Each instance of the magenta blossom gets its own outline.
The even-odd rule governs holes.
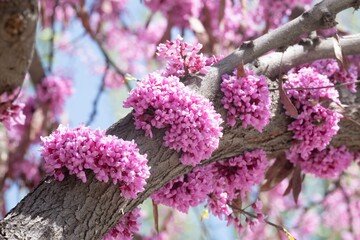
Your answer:
[[[148,75],[145,79],[138,83],[137,87],[130,92],[130,95],[124,103],[124,108],[134,107],[133,114],[136,128],[144,130],[146,135],[152,137],[152,128],[165,128],[164,144],[170,148],[182,153],[180,159],[183,164],[197,165],[202,160],[210,157],[212,153],[219,145],[219,140],[222,135],[222,128],[220,125],[222,121],[220,114],[216,113],[212,104],[209,100],[192,92],[188,89],[180,82],[178,77],[173,76],[165,77],[156,73]]]
[[[129,240],[133,239],[133,233],[138,232],[140,227],[140,221],[139,223],[140,213],[140,208],[135,208],[135,209],[128,213],[124,216],[122,218],[102,239],[103,240]]]
[[[62,181],[65,176],[64,168],[71,174],[75,175],[85,183],[87,180],[85,170],[92,170],[99,181],[108,182],[110,178],[114,184],[119,184],[123,196],[127,198],[136,198],[138,192],[142,192],[146,183],[146,179],[150,176],[149,168],[147,165],[146,155],[141,155],[135,143],[129,141],[125,141],[114,136],[107,136],[104,131],[96,130],[91,130],[90,128],[83,126],[73,129],[60,125],[59,128],[48,137],[41,137],[41,153],[45,161],[44,168],[46,172],[52,175],[58,180]]]
[[[230,126],[234,126],[236,123],[236,118],[240,118],[245,129],[249,124],[261,132],[264,127],[269,123],[271,115],[270,106],[271,101],[266,78],[263,76],[256,76],[252,70],[246,70],[246,77],[237,78],[237,70],[235,70],[233,75],[222,75],[221,91],[223,92],[224,96],[221,101],[224,107],[227,111],[227,122]]]

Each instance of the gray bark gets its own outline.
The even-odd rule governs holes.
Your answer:
[[[99,239],[113,226],[117,223],[122,216],[140,204],[154,192],[171,180],[191,170],[191,166],[185,166],[179,163],[179,154],[163,146],[163,131],[155,130],[153,139],[145,137],[143,131],[135,130],[132,117],[130,114],[109,128],[107,133],[128,140],[134,139],[142,153],[147,153],[151,170],[151,175],[144,191],[135,200],[127,200],[121,197],[118,186],[98,182],[91,173],[88,173],[88,181],[84,184],[72,176],[66,177],[63,182],[57,182],[49,178],[45,179],[12,210],[0,223],[0,239]],[[333,26],[336,13],[352,6],[359,7],[360,1],[346,0],[329,0],[316,5],[313,9],[287,24],[243,46],[221,61],[216,64],[206,76],[189,79],[188,87],[213,101],[216,109],[224,118],[225,112],[220,103],[221,94],[219,88],[222,74],[231,72],[242,62],[249,63],[271,50],[290,45],[302,34],[320,28]],[[233,128],[225,126],[219,148],[215,151],[210,159],[203,161],[204,164],[241,154],[245,151],[260,148],[264,149],[270,157],[275,156],[280,152],[289,148],[292,141],[292,134],[286,130],[290,119],[286,117],[279,101],[277,91],[272,91],[272,116],[271,123],[260,133],[252,128],[243,129],[239,123]],[[360,127],[345,118],[341,123],[341,129],[338,135],[333,139],[332,144],[336,146],[344,144],[353,150],[360,151]],[[359,94],[347,99],[347,103],[360,104],[360,98]],[[355,111],[352,117],[360,122],[359,113]],[[271,89],[278,86],[275,82],[269,81]],[[260,66],[267,62],[262,63],[260,58]]]
[[[37,0],[0,0],[0,95],[4,92],[10,91],[14,89],[18,86],[21,86],[30,63],[34,46],[36,26],[38,15],[38,11]]]

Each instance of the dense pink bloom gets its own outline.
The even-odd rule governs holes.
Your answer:
[[[199,43],[194,45],[184,42],[182,37],[178,36],[174,41],[169,41],[167,40],[165,44],[161,43],[157,48],[157,54],[161,60],[162,59],[167,60],[166,71],[165,69],[164,75],[167,76],[173,75],[179,77],[188,75],[189,73],[192,74],[199,73],[206,74],[209,68],[207,64],[210,62],[202,54],[198,54],[203,46]],[[214,61],[210,61],[211,64]]]
[[[246,70],[246,77],[237,78],[237,70],[235,70],[233,75],[222,75],[221,91],[225,94],[221,101],[225,109],[227,109],[227,121],[229,125],[234,126],[236,122],[236,118],[239,117],[242,122],[243,127],[245,128],[249,125],[251,125],[259,131],[261,132],[264,127],[268,124],[271,115],[270,106],[271,101],[266,78],[263,76],[256,76],[252,70]]]
[[[124,216],[122,218],[115,226],[115,227],[110,230],[102,239],[103,240],[129,240],[133,239],[133,233],[138,232],[140,227],[140,221],[139,223],[140,213],[140,208],[135,208],[135,209],[128,213]]]
[[[228,193],[221,190],[222,189],[216,188],[218,189],[214,189],[214,190],[209,196],[207,204],[208,208],[212,214],[222,220],[225,218],[226,221],[229,215],[230,217],[232,213],[232,210],[229,205],[229,201]]]
[[[12,129],[15,125],[23,125],[25,122],[25,116],[23,113],[23,109],[25,105],[25,104],[20,102],[17,98],[17,96],[20,90],[20,86],[10,93],[6,92],[0,95],[0,122],[4,124],[4,125],[8,130]]]
[[[299,116],[288,126],[288,130],[294,132],[293,138],[298,141],[294,142],[287,157],[295,157],[299,153],[302,159],[307,159],[313,150],[323,151],[330,142],[333,136],[337,134],[339,128],[338,124],[342,117],[342,114],[331,110],[321,105],[323,101],[328,102],[333,102],[340,104],[338,91],[334,88],[323,88],[321,87],[334,85],[330,81],[327,75],[320,74],[318,69],[317,71],[315,67],[305,67],[289,74],[288,79],[284,84],[287,94],[299,112]],[[336,69],[336,65],[329,65],[327,69],[321,70],[325,74],[332,74]],[[296,162],[296,159],[289,159],[293,162]],[[293,88],[301,88],[299,90]]]
[[[286,92],[296,107],[301,110],[301,107],[306,106],[311,107],[325,99],[329,99],[332,101],[339,103],[339,96],[338,91],[334,88],[318,88],[321,87],[328,86],[332,86],[333,84],[326,75],[321,74],[312,67],[305,67],[296,72],[288,74],[288,80],[284,84],[283,88],[316,88],[309,90],[310,89],[302,90],[287,90]]]
[[[268,163],[265,152],[261,150],[255,150],[233,158],[208,165],[194,168],[191,172],[171,181],[162,188],[152,195],[152,199],[158,204],[163,204],[177,209],[183,212],[187,212],[190,207],[194,207],[202,203],[207,199],[207,206],[210,212],[221,219],[225,218],[229,224],[234,224],[238,227],[242,226],[237,217],[232,216],[233,211],[229,205],[240,195],[243,197],[250,191],[251,187],[260,183],[263,179]],[[261,205],[258,201],[253,206],[253,210],[262,218],[260,213]]]
[[[309,152],[307,157],[303,158],[301,154],[297,154],[298,151],[292,151],[292,149],[287,152],[287,156],[290,161],[295,164],[300,163],[302,170],[307,173],[312,173],[318,177],[325,178],[333,178],[337,177],[351,164],[354,159],[354,154],[347,150],[345,146],[337,148],[332,147],[322,150],[323,151],[315,150]]]
[[[66,98],[70,96],[73,93],[71,81],[66,78],[59,76],[55,75],[51,75],[44,78],[41,83],[36,88],[36,92],[37,98],[39,103],[47,107],[51,115],[52,122],[58,117],[58,115],[62,113],[64,105]]]
[[[213,187],[213,182],[214,180],[211,171],[211,167],[210,165],[203,167],[197,167],[193,169],[190,173],[183,175],[172,181],[167,184],[158,191],[154,193],[151,197],[156,204],[163,204],[174,208],[182,212],[188,213],[189,207],[194,207],[202,203],[206,200],[208,194],[212,191]]]
[[[222,136],[221,117],[215,110],[211,102],[205,98],[190,91],[181,83],[177,77],[173,76],[165,77],[154,72],[138,83],[137,87],[130,92],[130,95],[124,103],[124,107],[134,107],[133,114],[136,128],[144,130],[146,135],[152,137],[152,128],[166,128],[164,139],[164,144],[170,148],[182,153],[180,159],[183,164],[189,164],[194,165],[198,164],[201,160],[209,158],[214,150],[218,147],[220,137]]]
[[[305,67],[309,67],[312,68],[319,73],[328,77],[331,83],[335,84],[338,83],[345,83],[349,85],[345,86],[352,92],[356,92],[356,85],[355,81],[357,80],[358,76],[358,68],[356,65],[352,64],[346,70],[339,66],[339,63],[334,59],[324,59],[320,60],[317,60],[310,64],[305,64],[299,67],[300,68],[295,68],[290,71],[295,72],[300,69]]]
[[[235,198],[240,194],[243,196],[249,191],[251,187],[257,185],[263,180],[265,172],[268,166],[268,162],[266,154],[263,150],[255,150],[250,152],[246,152],[242,155],[235,157],[228,159],[230,160],[215,162],[213,165],[213,173],[215,180],[216,178],[215,188],[227,193],[227,197],[231,200]]]
[[[88,169],[92,170],[99,181],[108,182],[110,178],[114,184],[119,184],[123,196],[127,198],[136,198],[137,193],[143,191],[146,180],[150,175],[149,168],[147,165],[146,155],[141,155],[135,143],[129,141],[125,141],[114,136],[105,135],[105,131],[95,130],[91,130],[90,128],[82,126],[74,129],[70,129],[64,126],[60,125],[58,129],[49,136],[41,138],[42,144],[41,154],[45,161],[44,168],[46,172],[52,175],[58,180],[63,180],[65,176],[64,170],[65,168],[84,182],[87,180],[85,170]]]
[[[232,209],[229,207],[238,197],[245,198],[246,194],[250,191],[252,187],[258,184],[263,180],[268,164],[266,153],[262,150],[255,150],[250,152],[245,152],[243,155],[235,157],[225,161],[215,162],[213,165],[213,172],[215,185],[214,186],[214,191],[209,195],[208,202],[208,207],[210,212],[221,219],[225,219],[228,223],[234,225],[239,233],[243,228],[243,224],[240,218],[234,214]],[[252,205],[252,207],[259,220],[263,219],[261,212],[262,204],[258,201]],[[251,226],[256,223],[247,218],[246,221]]]
[[[312,107],[304,107],[298,118],[291,123],[287,129],[294,132],[293,139],[299,140],[298,143],[294,143],[290,151],[300,153],[303,158],[307,158],[310,153],[313,149],[321,150],[325,149],[330,142],[333,136],[335,136],[340,128],[338,124],[342,116],[340,113],[334,112],[330,110],[319,105],[316,105]]]

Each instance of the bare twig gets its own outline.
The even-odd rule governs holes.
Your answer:
[[[51,17],[51,26],[52,30],[51,34],[49,50],[49,60],[48,71],[49,73],[52,72],[53,61],[55,52],[54,46],[55,42],[55,17],[56,7],[58,6],[59,0],[55,0],[54,3],[53,10],[52,8],[52,13],[53,13]]]
[[[96,96],[93,102],[93,109],[91,114],[87,122],[86,121],[86,125],[90,125],[94,120],[95,116],[96,116],[97,112],[98,103],[103,92],[104,92],[105,86],[105,82],[109,69],[109,64],[110,63],[106,62],[106,65],[101,82],[101,84],[99,88]]]
[[[81,21],[83,26],[87,33],[88,33],[98,46],[102,54],[105,59],[114,69],[117,73],[117,74],[121,75],[124,80],[126,86],[129,92],[132,88],[129,82],[126,77],[126,73],[118,67],[116,63],[111,59],[107,52],[105,48],[98,37],[93,31],[90,26],[89,21],[89,17],[85,9],[79,9],[81,10],[77,10],[77,14]]]

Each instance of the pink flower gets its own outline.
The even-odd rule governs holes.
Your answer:
[[[233,127],[236,123],[237,116],[242,122],[243,127],[245,128],[249,125],[251,125],[261,132],[264,127],[268,124],[271,116],[270,107],[271,102],[266,79],[264,76],[256,76],[253,71],[246,70],[246,77],[236,78],[237,70],[235,70],[233,75],[222,75],[221,91],[225,94],[224,95],[221,101],[225,109],[227,109],[227,123]]]
[[[213,178],[210,165],[205,167],[196,167],[189,173],[179,177],[173,180],[167,184],[158,191],[154,193],[151,197],[155,203],[159,204],[163,204],[174,208],[187,214],[189,207],[194,207],[202,203],[206,200],[208,194],[212,191],[213,187]]]
[[[235,157],[228,159],[230,160],[216,162],[212,165],[213,167],[212,169],[215,180],[215,188],[227,193],[229,201],[235,198],[241,193],[243,197],[247,191],[248,192],[253,185],[259,184],[263,180],[265,172],[268,166],[268,162],[266,154],[263,150],[255,150],[250,152],[246,152],[242,155]]]
[[[148,75],[145,79],[138,83],[137,87],[130,92],[130,95],[124,103],[124,107],[134,107],[133,114],[136,128],[145,130],[145,135],[152,137],[152,128],[165,128],[164,145],[179,152],[182,152],[180,159],[183,164],[197,165],[202,160],[210,157],[212,153],[218,146],[220,137],[222,136],[221,117],[215,110],[210,101],[205,98],[190,91],[180,82],[178,77],[173,76],[165,77],[156,73]]]
[[[140,221],[139,223],[140,213],[140,208],[135,208],[135,209],[128,213],[124,216],[122,218],[102,239],[103,240],[129,240],[133,239],[133,233],[138,232],[140,227]]]
[[[171,76],[171,75],[179,77],[186,76],[190,74],[194,74],[198,73],[205,74],[209,71],[209,64],[212,64],[215,60],[212,58],[209,60],[201,54],[198,54],[203,46],[199,43],[194,45],[184,42],[182,37],[178,36],[174,41],[169,41],[167,40],[165,44],[161,43],[157,48],[157,54],[160,59],[165,59],[167,62],[166,69],[163,74],[165,76]]]
[[[25,116],[23,112],[23,108],[25,107],[25,104],[20,102],[17,98],[17,96],[21,90],[19,86],[18,88],[14,89],[11,93],[5,92],[4,93],[0,95],[0,122],[2,122],[7,129],[7,130],[11,130],[15,125],[23,125],[25,122],[26,117]]]
[[[288,79],[284,85],[285,89],[290,88],[286,92],[299,112],[299,116],[287,128],[294,133],[293,138],[296,140],[291,147],[288,153],[289,160],[296,164],[297,154],[300,154],[301,159],[308,159],[312,151],[318,152],[324,150],[331,140],[333,136],[337,134],[339,128],[338,124],[343,116],[339,113],[322,106],[322,102],[333,102],[340,104],[338,91],[334,88],[322,88],[325,86],[329,86],[333,85],[327,76],[320,74],[314,67],[305,67],[294,71],[288,75]],[[323,71],[326,74],[332,74],[337,68],[332,64],[328,69]]]
[[[65,176],[64,169],[68,169],[69,173],[75,175],[84,182],[88,181],[84,170],[88,169],[92,170],[99,181],[107,182],[111,179],[114,184],[119,184],[123,196],[127,198],[136,198],[138,192],[143,191],[146,180],[150,175],[149,168],[147,165],[146,155],[141,155],[134,142],[125,141],[114,136],[106,136],[104,131],[96,130],[91,130],[90,128],[82,126],[74,129],[70,129],[60,124],[59,128],[48,137],[41,137],[41,153],[45,161],[44,168],[47,173],[53,175],[57,180],[62,181]]]
[[[293,151],[292,148],[287,152],[287,157],[291,162],[295,164],[300,163],[302,170],[307,173],[311,173],[321,178],[334,178],[339,176],[352,162],[355,158],[354,154],[347,150],[345,146],[342,146],[338,148],[331,147],[320,151],[316,149],[308,153],[306,158],[302,155],[297,153],[297,150]]]
[[[287,129],[294,132],[293,138],[299,141],[293,144],[291,150],[301,154],[302,158],[307,158],[311,151],[315,149],[320,151],[325,149],[330,142],[333,136],[335,136],[340,128],[338,125],[342,117],[341,113],[334,112],[330,110],[319,105],[316,105],[312,107],[303,107],[303,112],[301,112],[297,119],[292,122]]]

